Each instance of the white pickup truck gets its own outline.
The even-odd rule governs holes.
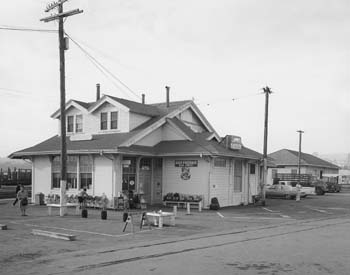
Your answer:
[[[303,193],[303,197],[306,197],[308,195],[316,195],[316,192],[315,187],[309,186],[303,186],[303,184],[301,184],[301,188],[300,189],[302,195]],[[297,191],[297,186],[298,182],[294,181],[280,181],[278,182],[282,185],[289,186],[291,186],[293,190]]]

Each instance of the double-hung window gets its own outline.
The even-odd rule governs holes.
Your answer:
[[[83,116],[81,115],[76,115],[76,132],[79,133],[83,132]]]
[[[92,185],[92,158],[89,156],[80,156],[79,159],[80,180],[80,189],[85,189],[83,188],[90,189]]]
[[[107,130],[108,122],[108,113],[106,112],[101,112],[100,115],[100,129],[103,130]]]
[[[110,129],[118,129],[118,113],[117,111],[115,112],[111,112],[111,118],[110,125]]]
[[[61,169],[60,156],[54,156],[52,160],[52,183],[51,187],[54,188],[60,188],[61,172],[60,174]]]
[[[66,189],[71,188],[76,189],[77,187],[77,156],[68,156],[67,159],[67,182],[68,188]]]
[[[70,133],[74,132],[74,116],[67,116],[67,132]]]

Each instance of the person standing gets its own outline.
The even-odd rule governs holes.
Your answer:
[[[16,191],[15,190],[15,195],[16,197],[14,203],[13,201],[13,206],[15,206],[18,201],[17,195],[21,188],[21,185],[19,184],[17,184]]]
[[[28,193],[25,189],[23,185],[20,186],[20,190],[17,194],[17,198],[20,202],[20,208],[22,215],[23,216],[27,216],[26,214],[26,210],[28,203]]]
[[[87,191],[87,190],[85,187],[80,193],[78,196],[78,200],[80,204],[80,208],[82,209],[86,209],[86,200],[88,196]]]
[[[296,201],[300,201],[301,189],[301,185],[298,183],[296,186],[296,190],[297,192],[296,197]]]

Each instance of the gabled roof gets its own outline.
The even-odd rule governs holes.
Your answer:
[[[214,155],[232,155],[229,149],[224,148],[217,142],[221,139],[192,100],[170,102],[169,107],[165,103],[149,104],[144,104],[107,95],[105,95],[96,102],[86,102],[70,100],[67,104],[88,112],[92,112],[107,101],[115,104],[119,104],[133,112],[150,116],[150,119],[127,133],[113,133],[93,135],[91,140],[81,140],[71,141],[67,136],[67,147],[68,153],[82,153],[86,152],[95,153],[101,150],[109,150],[116,153],[121,148],[133,148],[134,144],[161,126],[168,122],[181,132],[189,142],[195,139],[194,144],[181,144],[186,148],[193,149],[194,152],[201,151],[192,145],[196,144],[206,151]],[[55,136],[35,146],[13,153],[10,157],[14,158],[24,156],[52,154],[59,154],[60,150],[60,136]],[[189,108],[196,114],[208,131],[200,134],[195,133],[179,119],[175,116]],[[156,148],[151,149],[158,153],[166,153],[162,148],[162,143]],[[251,153],[256,157],[255,153],[249,152],[249,149],[243,148],[243,156]],[[172,148],[176,148],[182,141],[177,141],[180,143],[168,143]],[[59,110],[54,115],[59,116]],[[235,156],[240,155],[236,151]],[[212,140],[215,136],[216,140]]]
[[[89,107],[95,103],[93,102],[89,102],[89,103],[76,100],[71,99],[71,100],[68,101],[65,106],[66,106],[66,110],[71,107],[73,106],[78,109],[82,111],[86,111],[87,112]],[[60,109],[58,109],[50,116],[53,118],[59,118],[60,116]]]
[[[111,153],[136,154],[155,156],[165,156],[204,155],[230,157],[259,160],[262,156],[257,152],[243,146],[241,150],[233,150],[226,148],[221,144],[215,140],[208,140],[209,132],[201,133],[195,133],[189,128],[177,119],[173,119],[181,129],[186,129],[186,133],[191,136],[192,140],[163,141],[154,146],[136,146],[138,145],[125,146],[122,144],[142,130],[133,131],[126,133],[120,133],[93,135],[91,140],[87,140],[71,141],[67,136],[67,154],[88,153],[92,154]],[[34,146],[14,153],[9,156],[12,158],[17,158],[25,156],[42,155],[56,155],[60,154],[60,136],[55,136],[47,140]]]
[[[132,112],[149,116],[153,117],[161,115],[161,113],[159,109],[153,106],[136,102],[116,97],[110,96],[111,95],[107,95],[105,96],[109,97],[123,105],[129,108],[130,112]]]
[[[269,157],[273,158],[275,163],[278,167],[280,165],[289,166],[294,166],[298,165],[298,151],[291,150],[287,149],[282,149],[273,153],[269,154]],[[301,166],[311,166],[328,168],[335,169],[339,169],[339,167],[329,162],[319,158],[310,154],[305,153],[301,152],[301,156],[300,160]]]
[[[134,132],[129,132],[127,133],[121,133],[107,134],[93,135],[91,140],[71,141],[69,137],[66,138],[67,148],[67,154],[76,152],[83,153],[98,153],[102,150],[111,151],[117,151],[118,146],[123,142],[136,133]],[[27,148],[23,150],[13,153],[8,157],[15,158],[21,156],[44,155],[51,155],[60,154],[61,151],[60,136],[56,135],[32,147]]]
[[[89,107],[95,103],[96,102],[85,102],[76,100],[72,100],[77,103],[86,109],[91,108]]]

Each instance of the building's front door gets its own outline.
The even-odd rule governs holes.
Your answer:
[[[234,187],[233,200],[233,205],[238,205],[243,202],[242,196],[243,186],[243,178],[242,171],[243,167],[242,160],[235,160],[234,163],[234,172],[233,183]]]
[[[151,203],[151,190],[152,170],[152,159],[150,158],[143,158],[140,160],[139,175],[139,186],[138,193],[142,195],[143,199],[149,204]]]
[[[252,203],[252,196],[254,196],[258,194],[258,189],[257,170],[257,165],[254,163],[249,163],[248,166],[249,171],[248,186],[248,197],[249,203]]]
[[[123,193],[128,194],[131,192],[134,193],[136,190],[136,158],[132,157],[124,157],[122,163],[122,172],[123,170],[122,179],[122,189]]]
[[[153,177],[152,196],[152,204],[162,203],[162,173],[163,163],[161,158],[155,158],[154,161]]]

